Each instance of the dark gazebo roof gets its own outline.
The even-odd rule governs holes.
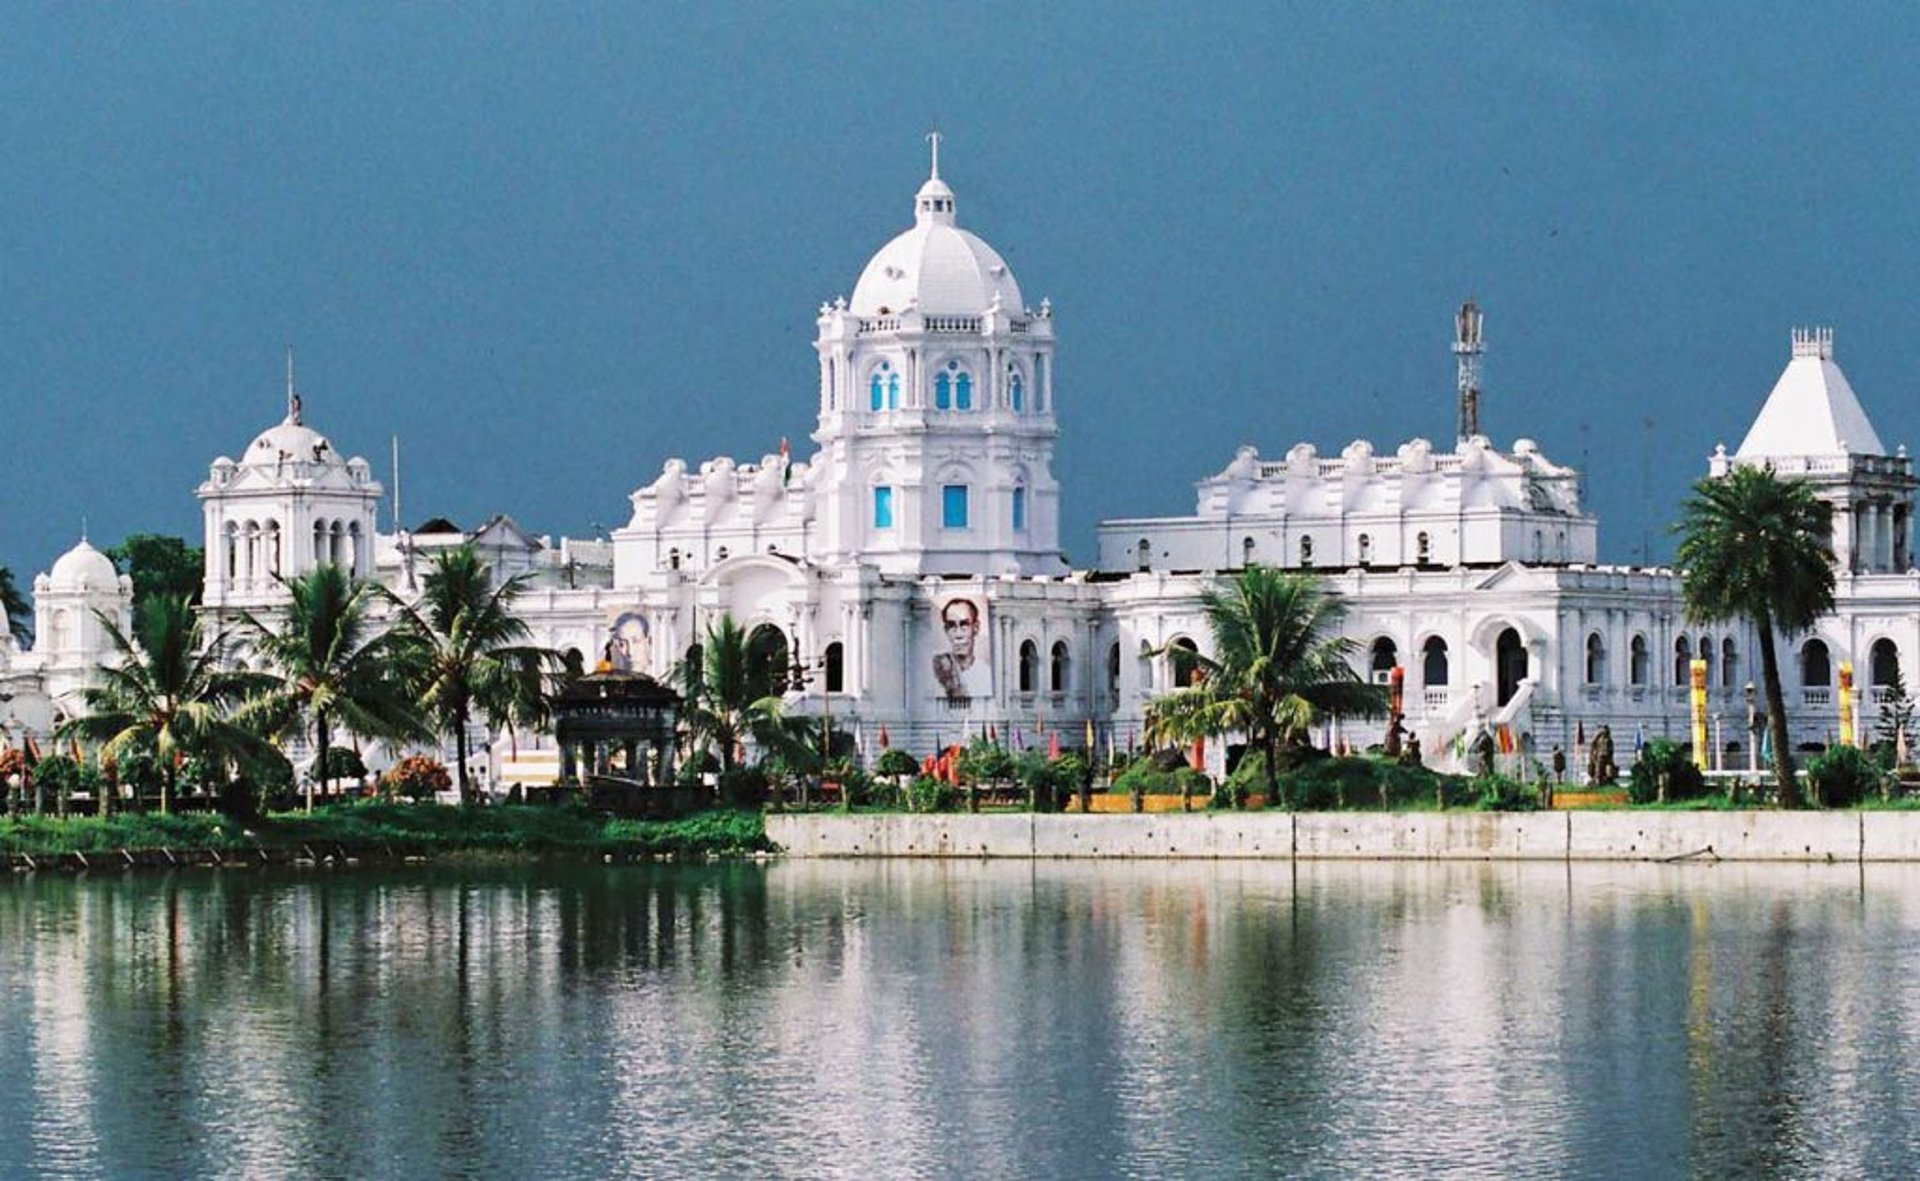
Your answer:
[[[681,698],[672,689],[643,674],[617,671],[597,671],[565,681],[549,698],[556,737],[563,742],[574,740],[622,741],[627,740],[670,741],[675,735]]]

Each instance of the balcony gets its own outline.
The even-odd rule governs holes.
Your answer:
[[[1823,708],[1830,707],[1833,703],[1833,689],[1828,686],[1811,686],[1802,688],[1802,704],[1809,708]]]

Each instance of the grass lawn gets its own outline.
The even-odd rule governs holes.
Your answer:
[[[311,813],[276,813],[245,824],[217,814],[121,814],[106,818],[17,817],[0,820],[0,853],[24,853],[35,856],[155,849],[282,850],[298,852],[305,846],[337,845],[374,852],[393,846],[421,852],[484,851],[640,855],[737,854],[771,850],[759,814],[721,809],[671,821],[616,820],[569,808],[534,806],[465,808],[426,804],[365,803],[326,806]]]

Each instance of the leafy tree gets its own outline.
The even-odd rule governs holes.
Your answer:
[[[200,601],[204,582],[204,551],[198,547],[189,547],[182,538],[155,534],[136,533],[127,535],[119,544],[104,551],[121,572],[131,577],[135,603],[157,595],[181,595],[196,604]]]
[[[25,596],[18,586],[10,567],[0,567],[0,610],[4,610],[11,634],[24,646],[32,640],[32,609]]]
[[[1896,661],[1892,671],[1892,680],[1885,688],[1875,726],[1876,745],[1884,745],[1888,752],[1897,752],[1900,740],[1903,735],[1909,747],[1909,758],[1914,744],[1920,737],[1915,734],[1915,707],[1904,683],[1904,677]]]
[[[258,675],[224,670],[225,633],[206,639],[197,612],[185,596],[160,593],[134,606],[132,636],[123,633],[112,617],[97,612],[114,648],[114,657],[98,671],[103,683],[82,692],[84,712],[56,729],[56,737],[98,744],[103,758],[117,758],[138,752],[151,755],[161,770],[161,812],[169,811],[183,759],[194,756],[241,760],[265,757],[272,745],[231,717],[234,706],[263,685]]]
[[[786,671],[726,613],[707,627],[695,662],[682,661],[673,672],[683,697],[683,717],[697,749],[717,752],[723,776],[736,769],[740,747],[750,739],[764,753],[794,761],[805,760],[809,728],[807,720],[785,714],[780,696],[786,687]]]
[[[1269,800],[1280,799],[1276,771],[1281,746],[1303,744],[1311,725],[1322,715],[1380,716],[1387,708],[1385,689],[1365,683],[1349,663],[1356,644],[1338,633],[1345,605],[1314,578],[1254,563],[1202,595],[1203,608],[1213,639],[1214,656],[1193,656],[1200,682],[1172,690],[1148,705],[1148,742],[1182,744],[1198,738],[1244,733],[1250,749],[1264,753]]]
[[[1706,478],[1695,484],[1676,529],[1681,538],[1677,553],[1687,614],[1700,623],[1741,619],[1751,623],[1758,635],[1774,768],[1782,807],[1796,807],[1798,798],[1776,647],[1776,632],[1789,637],[1805,631],[1834,607],[1834,578],[1830,545],[1830,509],[1804,482],[1783,479],[1764,469],[1742,466],[1723,478]]]
[[[328,751],[336,725],[366,737],[399,741],[426,737],[430,730],[411,702],[402,675],[399,634],[375,635],[367,614],[377,592],[371,583],[357,582],[336,565],[323,564],[284,584],[290,596],[282,622],[271,627],[250,615],[244,617],[258,651],[276,683],[248,704],[247,716],[275,734],[310,725],[316,759],[313,778],[323,778],[326,770],[318,764],[318,753]],[[305,802],[309,812],[313,805],[315,787],[310,777]]]
[[[525,719],[536,711],[546,671],[563,663],[558,653],[529,644],[530,629],[513,611],[514,601],[524,592],[531,575],[523,574],[495,583],[490,567],[469,544],[439,554],[423,581],[420,597],[410,602],[386,591],[400,616],[395,632],[395,650],[418,699],[442,734],[451,731],[456,741],[456,774],[462,802],[473,802],[468,765],[468,727],[475,712],[495,726]]]

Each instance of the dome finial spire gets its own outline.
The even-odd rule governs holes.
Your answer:
[[[939,151],[942,134],[935,128],[927,133],[926,138],[930,145],[931,160],[930,179],[935,180],[940,179],[939,168]]]
[[[300,426],[302,412],[301,401],[295,386],[293,347],[289,344],[286,348],[286,380],[287,422]]]

